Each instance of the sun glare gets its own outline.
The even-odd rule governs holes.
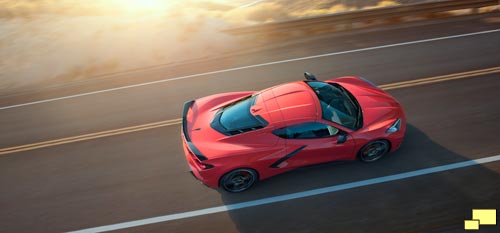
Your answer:
[[[158,0],[121,0],[120,3],[125,5],[131,8],[141,9],[145,9],[149,10],[157,8],[161,8],[163,6],[162,2],[163,3],[166,1]]]
[[[120,8],[127,11],[128,12],[145,12],[143,11],[161,13],[168,9],[173,3],[178,1],[166,0],[113,0],[111,1],[106,1],[106,2],[109,7],[113,7]]]

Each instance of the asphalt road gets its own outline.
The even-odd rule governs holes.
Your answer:
[[[390,90],[391,94],[403,104],[408,120],[407,136],[401,149],[375,164],[349,163],[324,165],[296,170],[259,183],[249,191],[239,194],[228,194],[202,186],[190,175],[182,153],[179,124],[103,138],[2,155],[0,159],[0,232],[58,232],[76,230],[236,203],[335,185],[491,156],[500,154],[500,101],[500,73]],[[0,110],[0,148],[9,147],[152,122],[179,118],[183,101],[215,93],[244,90],[257,90],[279,83],[302,79],[303,71],[311,71],[322,79],[351,74],[365,77],[379,84],[383,84],[500,66],[500,32],[487,33],[383,48],[238,70],[38,104]],[[480,165],[271,204],[124,229],[119,232],[463,232],[463,220],[471,219],[472,208],[500,208],[500,161]],[[334,52],[490,30],[500,29],[500,13],[457,20],[457,19],[370,31],[299,41],[275,49],[276,53],[262,53],[229,63],[211,64],[191,64],[198,69],[179,68],[172,77],[206,71]],[[76,93],[95,88],[130,82],[126,77],[110,83],[103,80],[4,97],[1,102],[3,106],[66,95],[70,90]],[[500,232],[499,224],[492,226],[481,226],[480,232]]]

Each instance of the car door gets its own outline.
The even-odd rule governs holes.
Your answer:
[[[354,140],[344,132],[331,125],[319,122],[308,122],[282,128],[274,131],[274,134],[285,139],[286,155],[275,162],[272,166],[276,168],[297,167],[339,160],[346,160],[352,158],[353,148],[354,150]],[[339,136],[341,137],[346,136],[348,139],[343,142],[339,142]]]

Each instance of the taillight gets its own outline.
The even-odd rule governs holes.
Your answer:
[[[214,166],[210,164],[202,163],[198,160],[196,159],[194,159],[197,164],[200,168],[204,170],[209,169],[214,167]]]
[[[200,168],[204,170],[209,169],[214,167],[214,166],[210,164],[202,163],[202,162],[198,160],[196,156],[190,152],[190,154],[195,162]]]
[[[215,167],[213,165],[209,164],[200,163],[200,167],[205,170],[205,169],[209,169]]]

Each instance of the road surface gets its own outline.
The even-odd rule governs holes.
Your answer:
[[[0,154],[0,232],[59,232],[79,230],[217,207],[348,183],[460,162],[500,155],[500,71],[421,85],[412,85],[388,90],[404,107],[408,120],[407,134],[402,148],[373,165],[354,162],[324,165],[300,169],[260,182],[249,191],[239,194],[229,194],[208,188],[193,179],[184,160],[180,139],[180,125],[175,122],[180,116],[182,105],[187,100],[221,92],[262,89],[277,84],[301,79],[304,71],[311,71],[322,80],[344,75],[360,75],[380,85],[500,67],[500,14],[493,14],[376,30],[369,30],[297,41],[250,56],[238,57],[215,64],[209,61],[185,65],[173,71],[168,67],[130,74],[110,80],[100,80],[5,96],[0,100],[0,148],[9,148],[61,139],[62,143]],[[463,232],[463,221],[472,218],[472,208],[500,208],[500,161],[455,169],[267,204],[132,227],[121,227],[118,232],[455,232]],[[174,119],[175,123],[106,136],[65,143],[66,138],[158,122]],[[116,90],[111,88],[245,66],[264,64],[250,67],[194,76]],[[499,232],[500,225],[482,226],[480,232]],[[100,93],[86,94],[99,90],[108,90]],[[329,55],[307,58],[319,54]]]

